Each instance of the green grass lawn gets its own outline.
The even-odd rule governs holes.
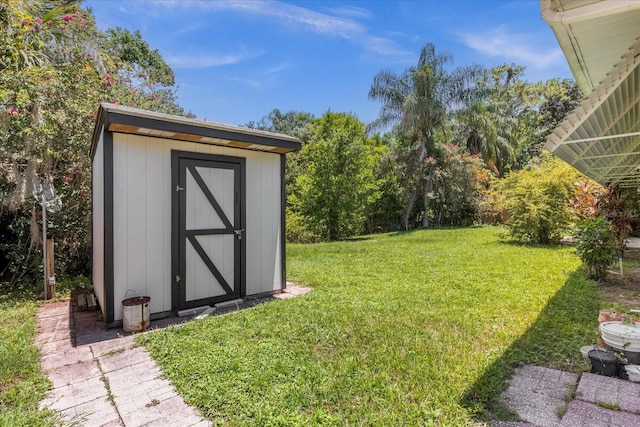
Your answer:
[[[37,304],[31,299],[0,292],[0,426],[46,426],[53,425],[56,420],[55,414],[47,410],[38,412],[38,402],[44,398],[46,390],[51,386],[49,380],[42,374],[39,361],[39,351],[33,343],[37,325]]]
[[[569,247],[529,247],[499,242],[497,228],[471,228],[379,235],[355,241],[309,245],[288,245],[288,277],[299,284],[314,286],[312,293],[290,300],[270,302],[254,308],[137,336],[137,343],[145,345],[187,402],[196,407],[215,424],[268,426],[313,425],[469,425],[492,416],[506,416],[494,399],[514,366],[529,363],[576,371],[582,369],[579,347],[596,341],[598,299],[595,285],[575,272],[580,263]]]

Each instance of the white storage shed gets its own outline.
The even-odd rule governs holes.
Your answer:
[[[285,288],[285,193],[284,186],[285,154],[301,148],[300,141],[290,136],[102,103],[99,109],[92,141],[93,253],[93,284],[106,324],[113,325],[122,321],[122,301],[129,290],[150,297],[150,315],[243,298],[277,293]]]

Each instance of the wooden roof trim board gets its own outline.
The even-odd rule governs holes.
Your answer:
[[[95,152],[95,147],[103,129],[107,131],[148,136],[245,149],[283,154],[299,150],[302,143],[296,138],[287,135],[230,125],[178,116],[104,103],[100,105],[97,116],[92,139],[91,158]]]

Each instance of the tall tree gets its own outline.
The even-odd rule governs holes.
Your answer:
[[[279,109],[275,108],[270,113],[263,117],[257,122],[251,121],[244,126],[251,128],[285,134],[300,139],[303,147],[310,141],[313,133],[312,129],[310,125],[314,119],[314,115],[310,113],[291,110],[283,114]],[[286,160],[285,181],[285,186],[287,197],[296,192],[296,183],[297,179],[305,170],[307,166],[300,152],[288,153]]]
[[[49,63],[58,57],[60,52],[55,40],[59,41],[65,38],[67,25],[77,8],[77,1],[29,0],[3,0],[0,4],[0,69],[7,70],[19,70],[34,66],[41,66]]]
[[[312,113],[291,110],[284,113],[276,108],[256,122],[252,121],[246,124],[246,127],[284,134],[296,137],[304,141],[308,140],[310,136],[310,132],[308,126],[310,122],[315,118]]]
[[[39,213],[31,195],[32,182],[37,177],[53,183],[63,208],[47,216],[49,233],[57,243],[57,270],[59,274],[87,272],[90,237],[90,166],[89,149],[96,111],[100,102],[113,102],[173,113],[183,113],[176,103],[171,81],[141,88],[133,82],[129,73],[135,63],[143,63],[134,55],[118,55],[102,46],[116,33],[100,34],[89,11],[81,10],[79,1],[45,0],[9,0],[0,3],[0,65],[0,110],[0,261],[0,280],[16,281],[22,277],[37,277],[39,265]]]
[[[443,144],[444,160],[442,166],[436,168],[434,183],[434,205],[435,221],[437,225],[460,226],[468,226],[479,220],[482,192],[487,184],[488,173],[481,160],[476,155],[471,155],[464,149],[453,144]]]
[[[448,122],[450,113],[471,97],[472,91],[472,84],[480,75],[481,69],[477,66],[459,67],[449,72],[446,66],[454,60],[449,53],[436,53],[434,44],[428,43],[422,48],[417,66],[408,68],[401,75],[389,70],[380,71],[375,77],[369,93],[369,98],[383,102],[379,117],[370,124],[370,129],[379,129],[393,125],[398,132],[408,135],[417,148],[418,164],[426,163],[424,176],[418,181],[419,187],[412,188],[405,212],[404,225],[406,230],[409,226],[409,217],[420,190],[424,199],[422,227],[429,227],[429,211],[435,168],[435,164],[433,156],[437,142],[436,134],[444,129]]]
[[[335,240],[349,237],[360,232],[369,213],[369,208],[378,197],[378,183],[374,174],[375,160],[373,145],[366,136],[364,124],[351,114],[327,112],[313,123],[314,131],[312,142],[303,147],[302,154],[308,166],[307,171],[297,178],[299,193],[292,196],[293,208],[306,219],[307,225],[316,236],[323,240]]]
[[[456,140],[465,145],[472,155],[480,154],[488,167],[495,175],[502,175],[516,165],[519,153],[530,143],[538,107],[541,99],[540,92],[541,84],[531,84],[521,80],[525,67],[513,65],[503,65],[488,70],[476,84],[476,98],[460,111],[456,118]]]
[[[553,79],[539,86],[540,99],[538,113],[535,118],[535,123],[537,130],[533,139],[528,147],[523,151],[521,162],[527,161],[533,158],[539,158],[543,149],[546,136],[550,134],[571,111],[578,107],[583,98],[583,93],[574,81],[566,79],[561,80]]]

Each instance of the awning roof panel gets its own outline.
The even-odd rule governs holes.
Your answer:
[[[616,183],[623,185],[637,185],[640,179],[640,40],[636,40],[634,44],[601,83],[576,110],[567,117],[547,138],[546,147],[555,154],[601,184]]]
[[[577,83],[586,94],[590,93],[605,77],[627,49],[640,34],[640,0],[540,0],[542,16],[552,28],[566,57]]]

